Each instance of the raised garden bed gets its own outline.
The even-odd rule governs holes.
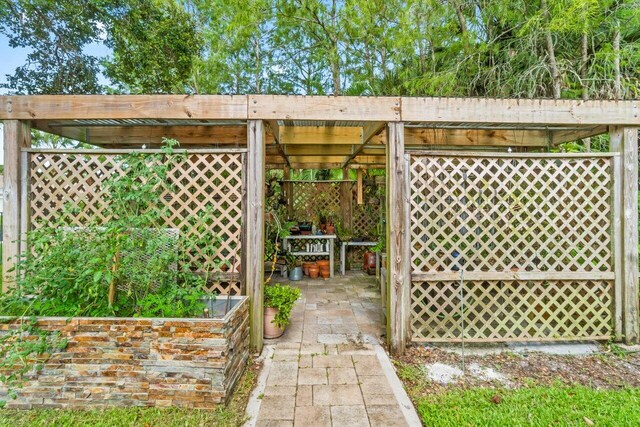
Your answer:
[[[225,316],[215,314],[225,312],[226,296],[210,303],[211,318],[174,319],[170,318],[97,318],[79,317],[75,318],[45,317],[38,318],[38,325],[42,330],[59,331],[68,341],[66,349],[51,356],[41,371],[28,374],[23,385],[18,391],[18,399],[7,398],[5,389],[0,386],[0,399],[7,400],[7,408],[51,408],[72,409],[126,406],[212,408],[227,401],[246,364],[249,354],[249,306],[247,297],[230,297],[229,311]],[[17,320],[5,317],[0,332],[17,328]]]

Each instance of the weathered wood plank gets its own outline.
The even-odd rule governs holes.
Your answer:
[[[616,124],[640,126],[640,101],[635,100],[627,101],[523,99],[452,98],[416,98],[402,97],[402,111],[401,120],[407,122],[414,122],[493,123],[567,125],[576,124],[589,125]]]
[[[0,96],[0,119],[21,119],[25,120],[48,119],[151,119],[196,119],[245,120],[247,116],[247,97],[243,95],[238,96],[226,95],[48,95],[14,96]]]
[[[492,130],[484,129],[459,129],[415,128],[405,128],[405,146],[423,145],[446,146],[490,146],[513,147],[546,147],[550,144],[547,131],[539,130],[497,129]]]
[[[335,126],[337,127],[309,126],[284,126],[280,128],[280,143],[284,145],[290,145],[299,144],[308,145],[312,144],[335,145],[356,145],[360,144],[361,138],[361,128],[357,127]]]
[[[4,291],[15,284],[16,272],[11,270],[15,265],[16,258],[19,254],[21,233],[20,227],[21,223],[20,214],[22,205],[21,200],[22,189],[21,184],[21,148],[30,146],[31,140],[30,127],[29,123],[16,120],[4,120],[4,194],[3,207],[4,211],[3,220],[3,257],[2,261],[3,269],[3,277],[2,290]]]
[[[623,272],[622,268],[623,264],[623,248],[622,225],[623,221],[622,206],[623,178],[622,171],[622,160],[620,155],[616,155],[613,159],[612,196],[611,206],[612,212],[612,218],[611,229],[614,279],[614,331],[616,340],[621,340],[623,335]],[[611,134],[611,148],[615,150],[618,154],[621,140],[616,141],[617,137]]]
[[[247,234],[246,254],[247,260],[247,268],[244,273],[246,278],[247,294],[250,298],[251,334],[251,346],[254,351],[260,352],[263,344],[263,297],[264,275],[264,189],[265,181],[264,170],[265,154],[264,147],[265,131],[263,122],[259,120],[251,120],[247,122],[248,134],[248,150],[249,148],[247,167],[247,221],[243,226]]]
[[[550,130],[551,138],[551,145],[557,145],[566,142],[574,141],[580,139],[588,138],[602,134],[607,132],[608,128],[606,125],[602,125],[579,130]]]
[[[388,217],[387,225],[388,259],[389,274],[387,279],[388,293],[388,339],[391,351],[395,354],[403,354],[408,336],[411,276],[410,278],[410,247],[408,185],[409,187],[408,165],[404,152],[404,123],[388,123],[387,161],[388,167],[387,173]]]
[[[640,338],[638,312],[638,209],[637,203],[638,187],[638,129],[633,127],[610,127],[611,138],[610,151],[621,152],[622,166],[622,194],[620,200],[621,204],[622,220],[621,234],[622,238],[621,258],[622,270],[622,299],[623,333],[625,341],[635,343]]]
[[[602,272],[598,271],[592,272],[537,271],[520,271],[516,272],[508,271],[499,272],[483,271],[465,271],[464,278],[467,281],[535,281],[546,280],[550,281],[559,280],[564,280],[568,281],[573,280],[577,281],[582,280],[614,280],[615,276],[614,272]],[[452,272],[412,273],[411,275],[412,281],[460,281],[460,271],[454,271]]]
[[[350,97],[287,95],[248,95],[248,119],[312,120],[342,121],[398,121],[400,117],[400,97]]]
[[[498,158],[553,158],[562,159],[573,158],[577,159],[584,158],[609,158],[614,156],[614,153],[535,153],[522,153],[514,152],[510,153],[504,152],[479,152],[457,151],[435,151],[413,150],[407,150],[413,155],[424,155],[444,157],[475,157]]]

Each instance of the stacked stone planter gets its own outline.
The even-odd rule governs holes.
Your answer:
[[[72,409],[126,406],[212,408],[227,401],[246,364],[249,354],[249,306],[247,297],[232,297],[231,310],[223,318],[193,319],[142,318],[38,318],[38,326],[43,329],[60,331],[68,341],[67,349],[51,357],[41,372],[27,375],[24,387],[18,389],[18,399],[6,399],[6,389],[0,387],[0,398],[7,400],[7,408],[51,408]],[[17,327],[15,319],[6,324],[0,325],[0,332]]]

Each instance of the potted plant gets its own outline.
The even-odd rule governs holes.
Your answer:
[[[264,337],[268,339],[277,338],[283,334],[286,327],[290,322],[291,311],[295,302],[301,295],[300,289],[292,287],[288,285],[282,285],[278,283],[265,286],[264,293]]]
[[[332,214],[330,214],[327,218],[326,230],[327,234],[331,235],[335,234],[336,229],[335,231],[334,219]]]
[[[303,273],[302,264],[294,255],[288,254],[285,257],[287,269],[289,275],[289,279],[293,281],[298,281],[303,279]]]
[[[336,230],[337,236],[341,242],[350,242],[353,237],[353,235],[351,231],[348,227],[343,226],[341,222],[336,223]]]

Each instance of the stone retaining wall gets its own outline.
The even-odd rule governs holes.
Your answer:
[[[56,408],[69,409],[123,406],[212,408],[227,401],[246,364],[249,354],[249,306],[247,297],[234,297],[240,300],[224,319],[88,318],[39,318],[38,323],[43,329],[60,331],[68,340],[67,349],[51,357],[41,372],[28,375],[24,386],[18,390],[17,400],[7,399],[5,388],[0,387],[0,399],[7,400],[7,408]],[[17,327],[14,322],[0,325],[0,331]]]

